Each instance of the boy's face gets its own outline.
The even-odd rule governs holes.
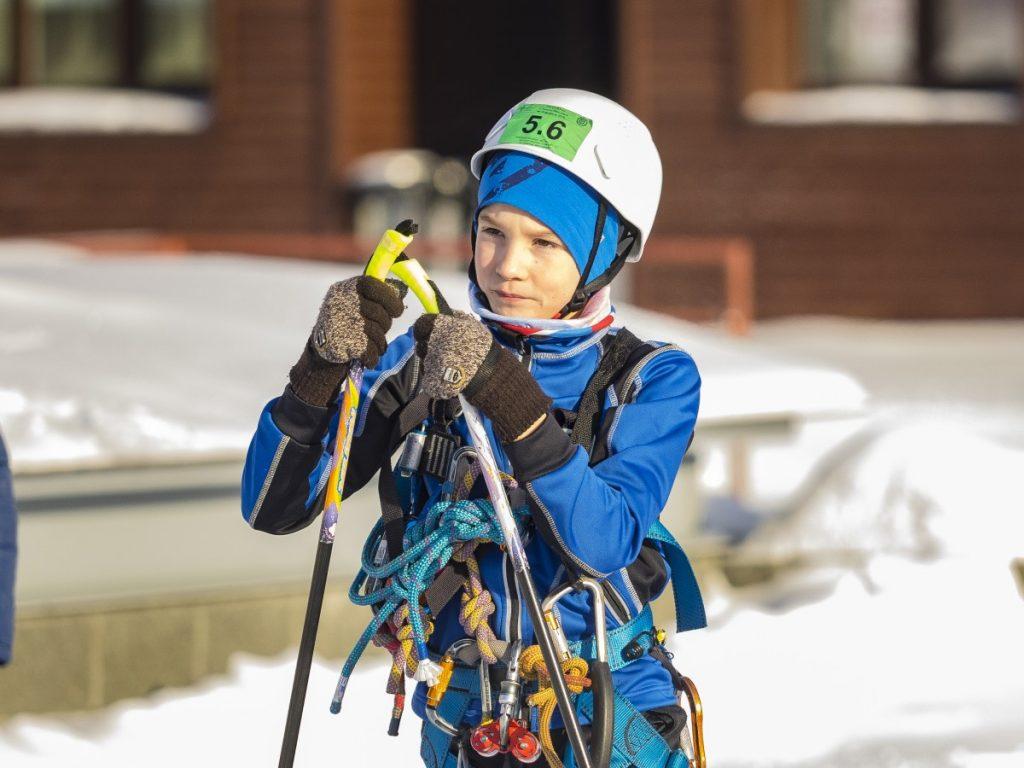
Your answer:
[[[520,209],[504,204],[493,204],[482,209],[478,217],[476,246],[474,256],[477,281],[495,313],[508,316],[530,318],[553,318],[572,297],[580,277],[575,261],[562,242],[546,225]]]

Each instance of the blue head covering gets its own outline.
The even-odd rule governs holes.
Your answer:
[[[535,156],[512,150],[502,150],[490,158],[480,182],[477,207],[474,215],[473,228],[475,233],[480,211],[486,206],[501,203],[521,209],[545,224],[560,238],[575,261],[580,274],[584,275],[595,237],[600,197],[592,188],[564,169]],[[617,246],[620,220],[617,211],[606,203],[606,216],[600,242],[591,267],[584,280],[589,283],[604,273],[614,261]]]

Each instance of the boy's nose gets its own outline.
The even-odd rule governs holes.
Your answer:
[[[525,279],[528,275],[529,254],[523,246],[513,243],[506,248],[499,262],[497,272],[502,279]]]

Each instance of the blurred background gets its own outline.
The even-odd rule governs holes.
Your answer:
[[[263,404],[282,390],[328,284],[355,273],[384,228],[411,216],[422,225],[413,250],[458,304],[465,291],[466,233],[476,194],[467,159],[502,112],[539,87],[581,87],[618,99],[650,126],[666,171],[660,211],[645,258],[617,277],[613,293],[620,322],[641,336],[679,343],[695,357],[704,379],[698,431],[663,517],[694,560],[709,607],[710,629],[671,640],[678,665],[701,686],[712,766],[1024,766],[1024,262],[1024,2],[1010,0],[576,0],[529,4],[380,0],[0,0],[0,424],[12,474],[17,537],[0,467],[0,609],[14,596],[13,646],[0,675],[0,766],[275,764],[316,539],[313,529],[279,539],[247,529],[237,498],[243,455]],[[414,764],[418,727],[409,713],[400,739],[387,739],[383,657],[364,663],[348,697],[360,703],[336,718],[325,713],[340,661],[369,618],[343,597],[378,508],[373,487],[345,503],[297,764]],[[0,611],[0,658],[9,634]]]

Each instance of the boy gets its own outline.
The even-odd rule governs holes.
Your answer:
[[[367,277],[352,278],[330,287],[313,332],[282,396],[267,405],[248,454],[243,487],[243,515],[256,529],[285,534],[308,525],[319,514],[318,484],[328,464],[340,385],[354,359],[367,367],[345,487],[346,496],[366,483],[404,436],[395,432],[399,414],[420,391],[432,398],[427,431],[435,445],[467,443],[464,423],[451,405],[460,392],[484,414],[497,456],[528,498],[532,525],[524,536],[533,578],[541,595],[583,575],[602,579],[609,631],[632,623],[665,587],[670,575],[664,548],[648,536],[665,502],[694,429],[701,380],[691,356],[670,344],[625,345],[631,335],[614,328],[608,285],[626,261],[638,261],[653,224],[661,189],[661,162],[647,128],[622,106],[596,94],[570,89],[547,89],[533,94],[499,119],[470,164],[481,185],[472,227],[473,249],[469,289],[472,314],[423,315],[409,332],[388,344],[384,335],[403,309],[400,295],[392,286]],[[667,660],[650,650],[612,673],[615,690],[675,751],[685,719]],[[506,554],[492,543],[477,548],[481,579],[495,606],[488,622],[500,640],[530,642],[534,631],[516,592]],[[505,754],[483,759],[464,743],[451,745],[426,727],[421,755],[428,766],[519,764]],[[559,603],[560,616],[570,641],[595,634],[588,595],[578,591]],[[454,600],[436,615],[428,649],[439,654],[465,635]],[[621,340],[615,389],[598,392],[597,408],[580,400],[615,339]],[[417,513],[439,498],[444,471],[435,467],[416,473]],[[423,685],[419,685],[412,707],[423,717]],[[690,610],[704,617],[694,582]],[[556,732],[559,751],[566,740]]]

